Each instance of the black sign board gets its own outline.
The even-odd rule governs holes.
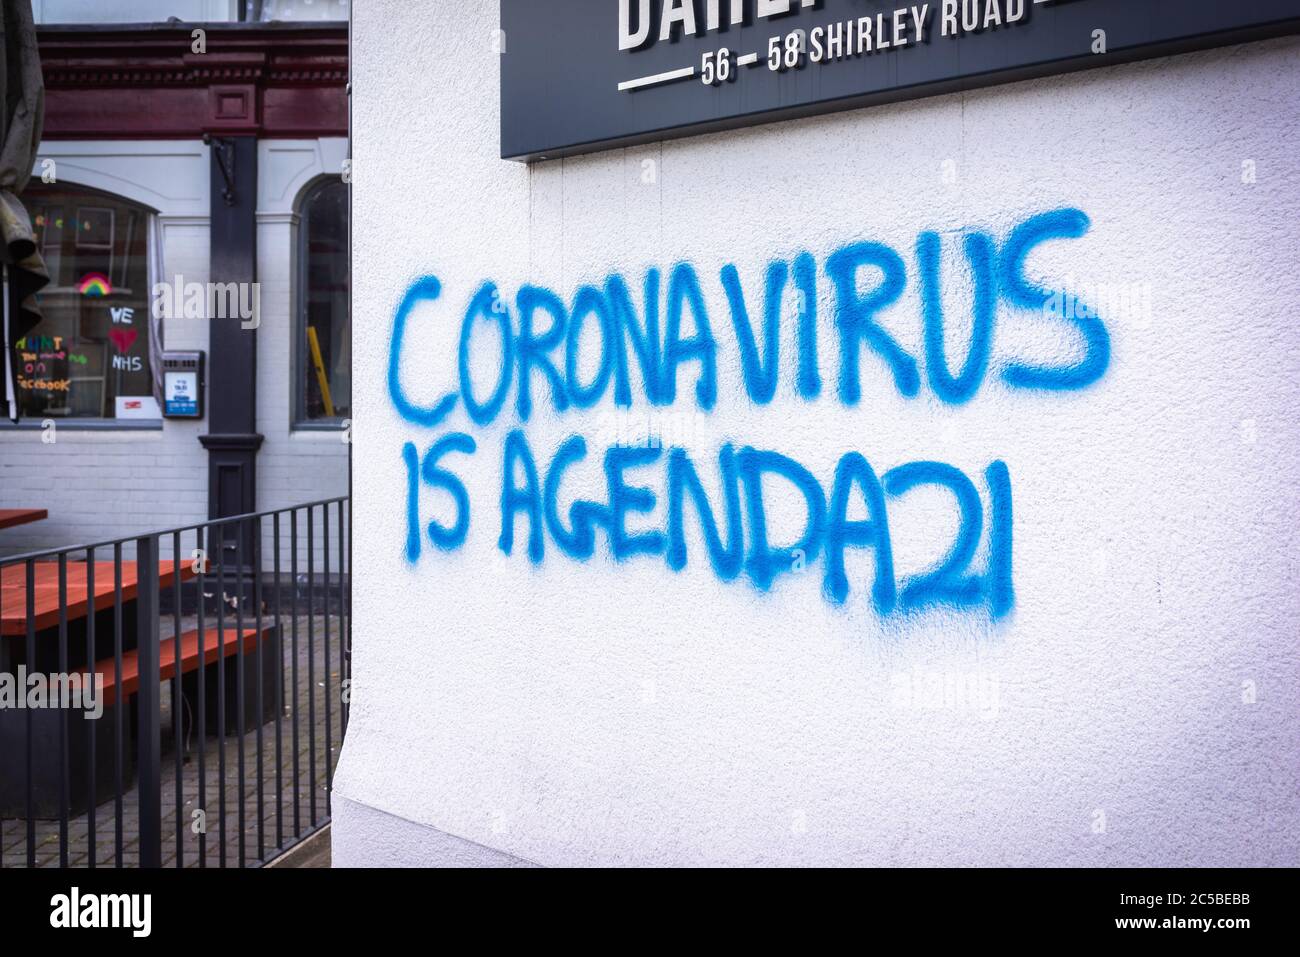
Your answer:
[[[874,104],[1300,32],[1300,0],[933,0],[927,3],[898,0],[501,0],[501,152],[504,159],[543,159]]]

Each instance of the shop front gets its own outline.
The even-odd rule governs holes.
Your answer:
[[[0,439],[0,868],[87,867],[121,875],[124,868],[262,866],[329,833],[329,783],[347,719],[351,425],[352,418],[347,3],[336,0],[134,0],[122,3],[40,0],[5,4],[3,16],[8,85],[2,169],[6,259],[6,369],[13,371]],[[27,298],[33,275],[44,282]]]
[[[31,182],[22,194],[51,282],[40,292],[41,322],[12,342],[18,422],[0,422],[0,506],[45,509],[45,520],[5,530],[0,554],[132,535],[147,530],[346,494],[351,406],[347,172],[347,29],[345,23],[101,22],[116,10],[50,3],[36,28],[45,82],[44,132]]]

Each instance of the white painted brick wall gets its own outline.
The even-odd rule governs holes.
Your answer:
[[[0,555],[126,537],[203,520],[207,517],[207,455],[198,438],[208,430],[206,421],[165,420],[162,430],[81,431],[60,427],[54,444],[42,444],[40,431],[0,429],[0,507],[39,507],[49,509],[48,520],[0,531]],[[258,271],[262,289],[262,321],[258,333],[258,428],[266,438],[258,459],[260,511],[347,494],[347,447],[337,433],[294,432],[291,428],[289,399],[295,283],[295,205],[304,187],[320,175],[338,173],[347,144],[341,139],[317,141],[278,141],[259,144]],[[40,153],[56,159],[60,180],[109,190],[158,210],[163,249],[163,277],[183,276],[188,283],[208,281],[208,151],[200,142],[83,143],[47,142]],[[168,318],[164,336],[169,349],[208,349],[207,322]]]

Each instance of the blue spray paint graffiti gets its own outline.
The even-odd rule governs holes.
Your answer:
[[[759,591],[821,559],[826,600],[843,604],[854,590],[844,567],[849,548],[871,553],[875,570],[866,591],[879,614],[938,606],[987,609],[996,619],[1014,606],[1011,483],[1006,463],[994,460],[984,471],[988,513],[979,487],[960,469],[938,461],[909,462],[877,474],[863,453],[848,450],[840,459],[828,488],[803,464],[775,450],[723,444],[716,457],[722,502],[711,502],[690,449],[615,445],[603,451],[604,500],[578,500],[561,516],[559,502],[567,470],[588,458],[587,439],[573,434],[548,461],[539,461],[522,427],[515,427],[505,437],[501,473],[499,549],[511,556],[521,527],[529,562],[542,564],[549,544],[574,561],[590,561],[602,534],[616,563],[649,556],[680,572],[688,566],[687,511],[692,512],[710,568],[724,582],[744,575]],[[440,298],[442,284],[432,275],[413,282],[396,310],[388,368],[388,388],[395,412],[415,427],[440,428],[461,402],[470,423],[483,428],[499,418],[513,390],[515,417],[526,425],[542,401],[555,416],[579,414],[608,398],[625,409],[638,397],[652,407],[686,402],[706,414],[717,406],[719,347],[698,271],[683,261],[667,271],[646,270],[638,307],[623,275],[578,288],[569,304],[551,289],[530,284],[518,290],[512,313],[493,282],[482,283],[463,315],[457,353],[458,383],[429,407],[410,401],[401,382],[407,321],[416,305]],[[853,243],[833,252],[825,261],[839,361],[836,401],[851,408],[861,401],[863,376],[883,374],[901,397],[912,399],[926,386],[941,403],[960,406],[978,396],[993,368],[998,306],[1073,325],[1080,349],[1071,365],[1045,366],[1010,357],[996,370],[1005,388],[1056,391],[1083,389],[1103,377],[1110,363],[1110,335],[1093,310],[1052,311],[1044,307],[1062,295],[1026,275],[1026,259],[1043,242],[1082,237],[1091,225],[1081,210],[1062,209],[1030,217],[1013,228],[1001,246],[986,232],[967,231],[961,245],[972,276],[970,335],[963,360],[949,366],[940,283],[942,239],[934,232],[921,232],[914,249],[921,306],[922,356],[912,356],[878,319],[901,299],[908,282],[907,264],[897,250],[878,242]],[[783,370],[781,326],[787,289],[796,298],[793,383],[801,402],[824,401],[818,363],[817,264],[809,251],[767,265],[761,297],[747,296],[735,265],[724,265],[719,274],[746,399],[759,407],[773,402]],[[448,432],[421,456],[412,442],[401,450],[407,473],[407,560],[419,561],[425,536],[438,549],[459,549],[469,535],[471,505],[466,485],[442,460],[452,453],[475,455],[476,441],[465,432]],[[924,485],[943,490],[956,504],[958,533],[943,559],[928,572],[897,581],[890,535],[889,504]],[[767,487],[781,482],[802,501],[802,532],[792,544],[769,541]],[[454,507],[455,521],[420,528],[420,488],[445,493]],[[499,332],[500,361],[472,363],[472,332],[481,325]],[[663,497],[665,527],[634,532],[629,527],[654,512]],[[474,380],[490,364],[496,381]],[[849,519],[850,512],[865,509],[866,519]],[[663,475],[656,491],[646,477]],[[641,388],[634,395],[632,362]]]

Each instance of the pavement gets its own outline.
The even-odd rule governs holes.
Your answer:
[[[162,855],[164,867],[261,866],[292,847],[301,867],[329,866],[328,830],[323,840],[303,840],[327,827],[330,811],[329,785],[343,736],[342,659],[338,616],[316,616],[310,623],[305,616],[298,619],[299,640],[296,656],[291,639],[291,618],[285,618],[282,657],[286,686],[292,685],[295,693],[286,695],[284,713],[259,727],[245,727],[242,744],[235,734],[197,741],[190,708],[184,709],[178,767],[170,682],[162,686]],[[69,867],[136,867],[139,862],[139,795],[133,775],[118,802],[112,794],[91,812],[68,821],[66,850]],[[25,820],[4,819],[0,824],[0,868],[26,867],[28,862],[28,828]],[[59,821],[35,821],[34,852],[36,867],[59,867],[62,847]],[[327,629],[329,637],[329,695],[327,700],[325,661]],[[196,626],[194,621],[182,621],[183,630]],[[292,682],[297,659],[297,683]]]

